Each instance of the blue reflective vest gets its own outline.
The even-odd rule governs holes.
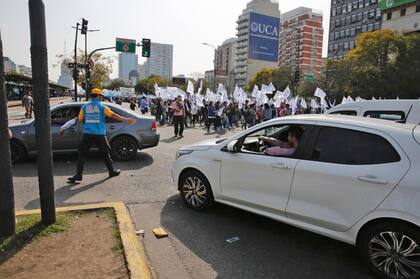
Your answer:
[[[92,101],[82,106],[84,117],[83,125],[84,123],[84,131],[83,129],[84,134],[102,135],[106,135],[105,116],[104,112],[105,106],[100,101],[96,99],[92,99]]]

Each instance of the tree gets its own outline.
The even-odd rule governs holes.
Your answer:
[[[276,69],[275,69],[272,74],[272,81],[277,90],[283,91],[287,86],[292,86],[294,78],[293,70],[289,67],[281,67]]]
[[[97,52],[92,55],[91,59],[95,63],[91,71],[91,81],[94,87],[102,88],[103,84],[109,81],[109,76],[112,72],[112,58],[104,56],[101,53]],[[53,65],[56,66],[60,65],[63,63],[68,63],[74,61],[69,58],[62,55],[57,55],[58,60],[58,64]],[[85,52],[79,49],[78,54],[77,61],[80,65],[85,63]],[[85,80],[85,76],[83,70],[79,76],[78,84],[81,85]]]
[[[113,90],[117,89],[121,87],[129,87],[128,83],[124,80],[120,79],[115,79],[111,81],[110,85],[109,85],[104,88],[108,89]]]
[[[17,71],[15,70],[17,69],[10,69],[4,74],[9,75],[18,75]]]
[[[135,86],[135,91],[138,93],[155,93],[154,87],[156,83],[159,87],[164,87],[168,86],[168,81],[162,77],[160,76],[155,75],[150,75],[147,79],[139,80]]]
[[[372,32],[365,32],[358,37],[356,43],[357,47],[349,52],[343,60],[331,60],[327,62],[326,70],[327,82],[331,86],[330,90],[334,92],[336,96],[350,95],[354,97],[358,96],[369,99],[373,97],[394,98],[398,97],[405,98],[419,98],[420,92],[417,82],[420,72],[420,35],[416,34],[405,36],[393,31],[387,30],[380,30]]]
[[[255,77],[248,82],[246,90],[249,92],[252,92],[255,85],[256,85],[261,88],[262,84],[268,84],[272,81],[273,71],[276,69],[272,68],[263,68],[262,70],[257,73]]]
[[[251,92],[256,84],[260,88],[264,84],[268,85],[271,81],[277,90],[284,90],[287,86],[291,86],[293,83],[293,75],[291,69],[288,67],[282,67],[278,68],[264,68],[259,72],[257,73],[255,77],[248,82],[246,89],[249,92]]]

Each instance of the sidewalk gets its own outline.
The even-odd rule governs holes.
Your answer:
[[[21,99],[16,101],[8,101],[7,106],[8,108],[13,107],[17,107],[22,105]],[[56,101],[58,102],[68,100],[72,98],[70,97],[67,96],[63,97],[56,97],[50,98],[51,103],[52,102]]]

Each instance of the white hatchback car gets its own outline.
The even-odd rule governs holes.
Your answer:
[[[363,259],[378,276],[385,278],[416,278],[420,273],[420,126],[412,124],[400,124],[383,120],[337,115],[304,115],[278,118],[258,125],[227,139],[209,140],[181,148],[177,153],[171,174],[186,205],[192,209],[203,210],[216,201],[268,217],[357,246]],[[291,156],[268,156],[263,151],[266,147],[259,136],[268,136],[287,142],[288,130],[297,128],[302,131],[297,148]]]

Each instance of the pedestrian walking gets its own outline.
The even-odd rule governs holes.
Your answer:
[[[133,96],[130,100],[130,109],[134,111],[135,111],[136,105],[136,98],[134,97]]]
[[[183,137],[184,126],[185,110],[184,101],[183,103],[182,98],[179,94],[176,99],[172,104],[171,107],[173,111],[173,115],[174,131],[175,136],[173,137],[177,138],[179,134],[180,139],[181,138]]]
[[[208,106],[207,109],[207,119],[206,124],[207,128],[207,132],[210,133],[210,128],[211,124],[213,124],[215,129],[216,129],[215,123],[216,117],[216,108],[214,106],[212,101],[210,101]]]
[[[87,154],[92,144],[95,143],[96,147],[101,151],[104,157],[106,165],[108,169],[110,177],[118,176],[121,171],[113,168],[113,163],[110,154],[110,147],[106,135],[105,117],[109,117],[122,122],[132,125],[136,123],[135,119],[123,117],[113,112],[106,106],[99,101],[102,94],[102,90],[96,88],[92,90],[92,97],[90,102],[83,105],[78,116],[78,122],[83,124],[83,136],[79,146],[79,150],[77,166],[77,173],[68,179],[68,182],[73,183],[77,181],[81,181],[83,176],[84,163],[85,163]]]
[[[267,103],[263,105],[265,106],[264,107],[262,111],[262,121],[264,122],[269,120],[272,119],[272,110],[269,104]]]
[[[22,105],[25,109],[25,118],[32,118],[33,106],[33,99],[29,92],[26,92],[22,98]]]

